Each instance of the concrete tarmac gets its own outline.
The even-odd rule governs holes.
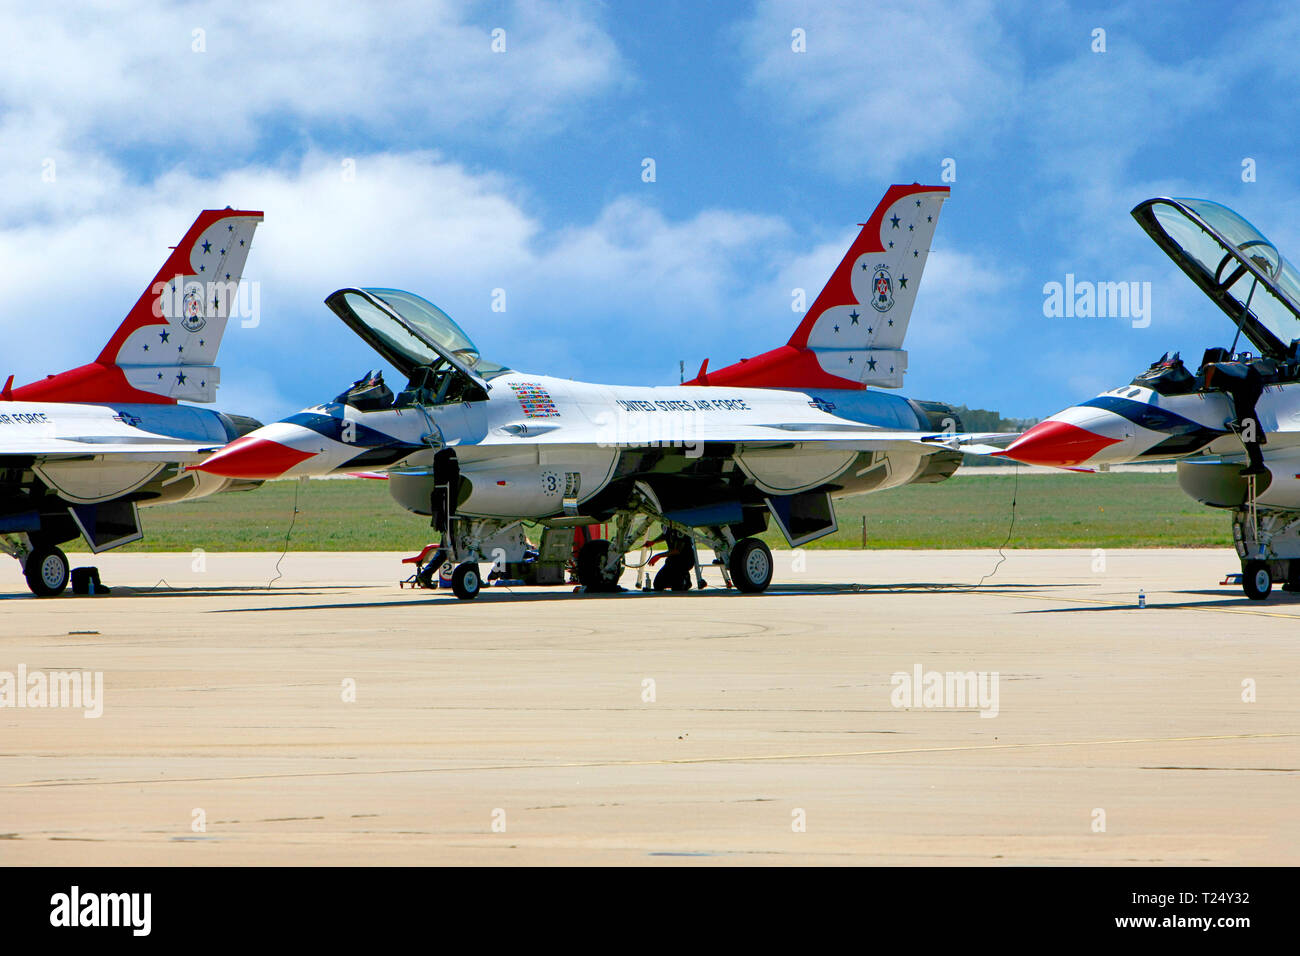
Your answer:
[[[572,595],[570,588],[489,588],[474,602],[395,586],[404,570],[395,554],[287,554],[276,573],[277,554],[77,555],[73,565],[98,564],[112,596],[30,598],[13,561],[0,567],[0,864],[1115,864],[1300,864],[1300,596],[1280,593],[1262,604],[1217,581],[1239,567],[1232,551],[1052,551],[987,552],[778,552],[776,581],[765,596],[743,596],[716,588],[685,594]],[[102,673],[102,717],[76,706],[16,706],[19,668],[39,684],[55,672]]]

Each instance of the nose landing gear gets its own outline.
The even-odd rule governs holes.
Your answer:
[[[1249,506],[1235,510],[1233,520],[1234,544],[1242,563],[1241,584],[1245,593],[1250,600],[1261,601],[1269,598],[1276,583],[1289,592],[1300,591],[1300,514]]]
[[[1243,589],[1248,597],[1253,600],[1266,600],[1271,593],[1273,582],[1272,575],[1267,563],[1262,561],[1248,561],[1243,564],[1242,577]]]
[[[482,583],[478,565],[471,562],[465,562],[456,567],[452,576],[452,588],[455,596],[463,600],[471,600],[477,597],[480,592]]]

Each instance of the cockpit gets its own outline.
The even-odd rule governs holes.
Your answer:
[[[1300,273],[1280,253],[1274,244],[1235,211],[1209,200],[1156,198],[1139,204],[1131,213],[1141,226],[1174,261],[1230,317],[1236,330],[1228,353],[1237,353],[1240,336],[1244,336],[1262,356],[1277,361],[1295,361],[1300,333]]]
[[[1265,385],[1300,381],[1300,274],[1268,239],[1235,211],[1209,200],[1156,198],[1137,205],[1131,213],[1141,226],[1172,259],[1232,321],[1234,329],[1231,345],[1207,348],[1194,372],[1176,354],[1166,354],[1132,381],[1132,385],[1148,387],[1165,397],[1202,391],[1231,372]],[[1242,347],[1243,336],[1250,347]]]
[[[366,411],[387,407],[436,406],[455,402],[486,401],[490,380],[510,370],[497,364],[483,360],[476,346],[456,323],[433,303],[411,292],[384,288],[349,288],[336,291],[324,301],[354,331],[408,379],[406,387],[395,395],[384,382],[380,371],[369,372],[335,400]]]

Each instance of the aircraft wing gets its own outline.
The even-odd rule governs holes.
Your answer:
[[[475,444],[482,445],[505,445],[531,443],[565,445],[595,444],[604,447],[633,447],[666,443],[688,445],[704,442],[725,442],[757,447],[765,445],[812,444],[828,449],[866,451],[883,450],[902,444],[917,445],[935,452],[946,450],[975,455],[986,455],[1000,450],[1020,433],[959,433],[936,431],[901,430],[847,423],[692,423],[683,426],[658,428],[642,435],[638,428],[595,425],[591,430],[540,426],[535,422],[521,422],[494,429]]]
[[[46,460],[64,460],[93,457],[110,457],[119,461],[162,462],[188,463],[198,462],[222,446],[218,443],[171,442],[149,439],[138,441],[125,440],[120,436],[48,437],[24,436],[17,439],[0,441],[0,457],[33,457]]]

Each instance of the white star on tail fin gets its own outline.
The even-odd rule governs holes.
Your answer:
[[[949,191],[948,187],[896,186],[890,188],[805,317],[789,344],[793,347],[812,349],[821,368],[832,375],[867,385],[900,388],[908,359],[902,345],[940,211]]]
[[[203,212],[130,314],[124,329],[146,309],[151,322],[131,329],[125,337],[116,336],[99,358],[100,364],[114,364],[122,369],[131,387],[176,399],[203,402],[214,401],[220,373],[214,362],[230,315],[238,311],[240,280],[256,227],[262,220],[261,214],[223,210]]]
[[[861,389],[870,386],[901,388],[908,359],[902,345],[943,201],[949,194],[948,187],[912,185],[891,186],[786,345],[714,371],[707,371],[707,360],[694,380],[685,384],[716,386]]]
[[[221,373],[214,363],[229,317],[257,297],[239,296],[241,276],[257,224],[263,220],[262,212],[227,209],[202,211],[94,362],[11,391],[14,399],[55,402],[213,402]]]

